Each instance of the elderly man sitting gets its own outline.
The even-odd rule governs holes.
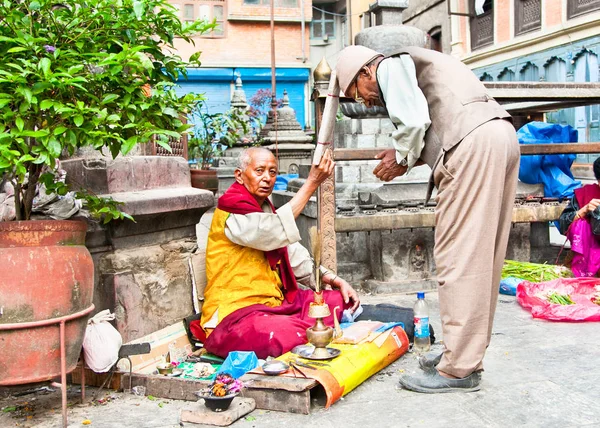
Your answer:
[[[329,153],[324,156],[320,164],[312,167],[306,182],[291,200],[276,211],[268,198],[273,190],[278,171],[276,159],[269,150],[262,148],[249,148],[240,155],[239,166],[235,172],[235,182],[219,199],[209,234],[206,255],[207,284],[200,323],[207,337],[203,346],[210,352],[223,357],[232,351],[254,351],[259,358],[275,357],[289,351],[295,346],[306,343],[306,329],[314,324],[314,320],[307,317],[308,307],[314,296],[313,290],[298,289],[298,283],[310,286],[313,282],[313,263],[307,250],[299,244],[300,237],[295,221],[316,189],[334,171],[334,164]],[[324,290],[324,298],[332,309],[339,305],[338,318],[343,309],[355,310],[359,304],[358,295],[350,285],[333,273],[322,269],[322,282],[337,290]],[[333,326],[333,313],[324,323]]]

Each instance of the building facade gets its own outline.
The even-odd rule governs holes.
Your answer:
[[[187,60],[194,52],[201,51],[202,68],[188,70],[188,79],[180,81],[180,93],[205,93],[207,107],[212,114],[228,110],[237,75],[241,77],[249,101],[259,90],[271,90],[271,55],[270,0],[169,0],[179,11],[182,21],[201,19],[215,20],[218,25],[211,33],[196,37],[193,45],[180,40],[175,43],[180,55]],[[275,30],[276,93],[278,99],[282,99],[284,89],[288,92],[291,106],[297,113],[298,120],[302,126],[308,126],[310,122],[308,111],[309,106],[310,46],[310,24],[312,17],[312,0],[275,0],[274,16]]]
[[[441,50],[460,59],[471,68],[482,81],[502,81],[599,82],[600,26],[600,0],[441,0],[412,1],[403,16],[404,23],[415,26],[434,35],[439,27],[441,34]],[[600,141],[599,105],[562,110],[546,114],[546,121],[570,125],[577,129],[580,142]],[[578,162],[592,162],[596,155],[578,155]],[[436,42],[432,39],[432,49]]]

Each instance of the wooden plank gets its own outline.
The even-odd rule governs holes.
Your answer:
[[[155,375],[143,375],[134,373],[131,378],[132,382],[132,388],[136,386],[144,386],[146,389],[146,395],[151,395],[160,398],[164,398],[191,401],[197,401],[198,399],[194,392],[207,388],[211,382],[206,380],[199,380],[185,379]],[[129,373],[122,373],[121,385],[129,385]]]
[[[295,392],[283,390],[267,389],[255,389],[250,387],[244,391],[244,397],[249,397],[254,399],[256,403],[256,408],[261,409],[302,414],[310,414],[310,390]]]
[[[544,154],[566,154],[589,153],[600,153],[600,142],[590,142],[586,143],[567,143],[545,144],[520,144],[521,154],[525,155]]]
[[[282,376],[266,376],[266,375],[247,373],[239,379],[245,384],[249,385],[249,387],[256,389],[273,389],[284,390],[292,392],[298,392],[307,390],[319,384],[315,379],[298,378]]]
[[[576,100],[585,101],[589,104],[596,104],[600,103],[600,83],[592,82],[583,82],[579,83],[573,82],[484,82],[489,94],[498,102],[548,101],[571,101]]]
[[[221,412],[215,412],[205,407],[203,402],[197,410],[182,410],[180,418],[181,422],[189,422],[199,424],[204,424],[220,426],[228,426],[255,409],[256,405],[255,400],[251,398],[243,398],[238,396],[234,398],[229,408]]]
[[[600,142],[588,142],[586,143],[567,143],[545,144],[520,144],[521,155],[548,154],[566,154],[589,153],[600,153]],[[354,161],[375,160],[375,155],[386,149],[379,148],[358,149],[344,149],[334,149],[334,160],[339,161]]]
[[[526,115],[546,113],[562,109],[589,105],[591,103],[586,100],[564,100],[562,101],[528,101],[503,103],[502,106],[506,111],[512,115]]]

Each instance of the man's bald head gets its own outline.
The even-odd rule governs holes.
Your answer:
[[[265,148],[261,147],[251,147],[244,150],[239,154],[238,158],[237,167],[240,171],[244,172],[251,163],[254,156],[261,154],[265,156],[268,154],[274,159],[275,159],[271,151]]]
[[[270,150],[260,147],[253,147],[243,151],[238,158],[239,164],[234,173],[237,183],[243,185],[248,191],[257,201],[261,205],[272,192],[274,187],[278,171],[277,161]]]

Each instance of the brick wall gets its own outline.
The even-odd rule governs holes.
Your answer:
[[[562,10],[564,2],[561,0],[545,0],[544,8],[545,12],[545,20],[543,24],[546,27],[552,27],[561,24],[562,20]]]
[[[206,38],[200,37],[195,38],[195,46],[181,41],[176,41],[175,45],[180,55],[185,59],[198,50],[202,51],[201,59],[203,66],[242,66],[265,67],[270,66],[270,6],[254,6],[244,5],[242,0],[228,0],[226,12],[229,19],[225,24],[225,37]],[[296,58],[302,57],[302,32],[300,19],[301,15],[300,8],[285,8],[277,7],[275,11],[275,49],[277,67],[302,66],[302,62]],[[305,56],[309,57],[309,47],[310,23],[306,22],[304,36],[305,42]],[[305,20],[310,20],[312,16],[312,0],[305,0]]]
[[[512,0],[497,0],[494,5],[496,9],[494,19],[494,24],[496,28],[495,33],[495,42],[498,43],[504,42],[509,40],[511,36],[511,33],[514,34],[511,30],[511,25],[514,25],[510,15],[512,10],[511,5]]]

